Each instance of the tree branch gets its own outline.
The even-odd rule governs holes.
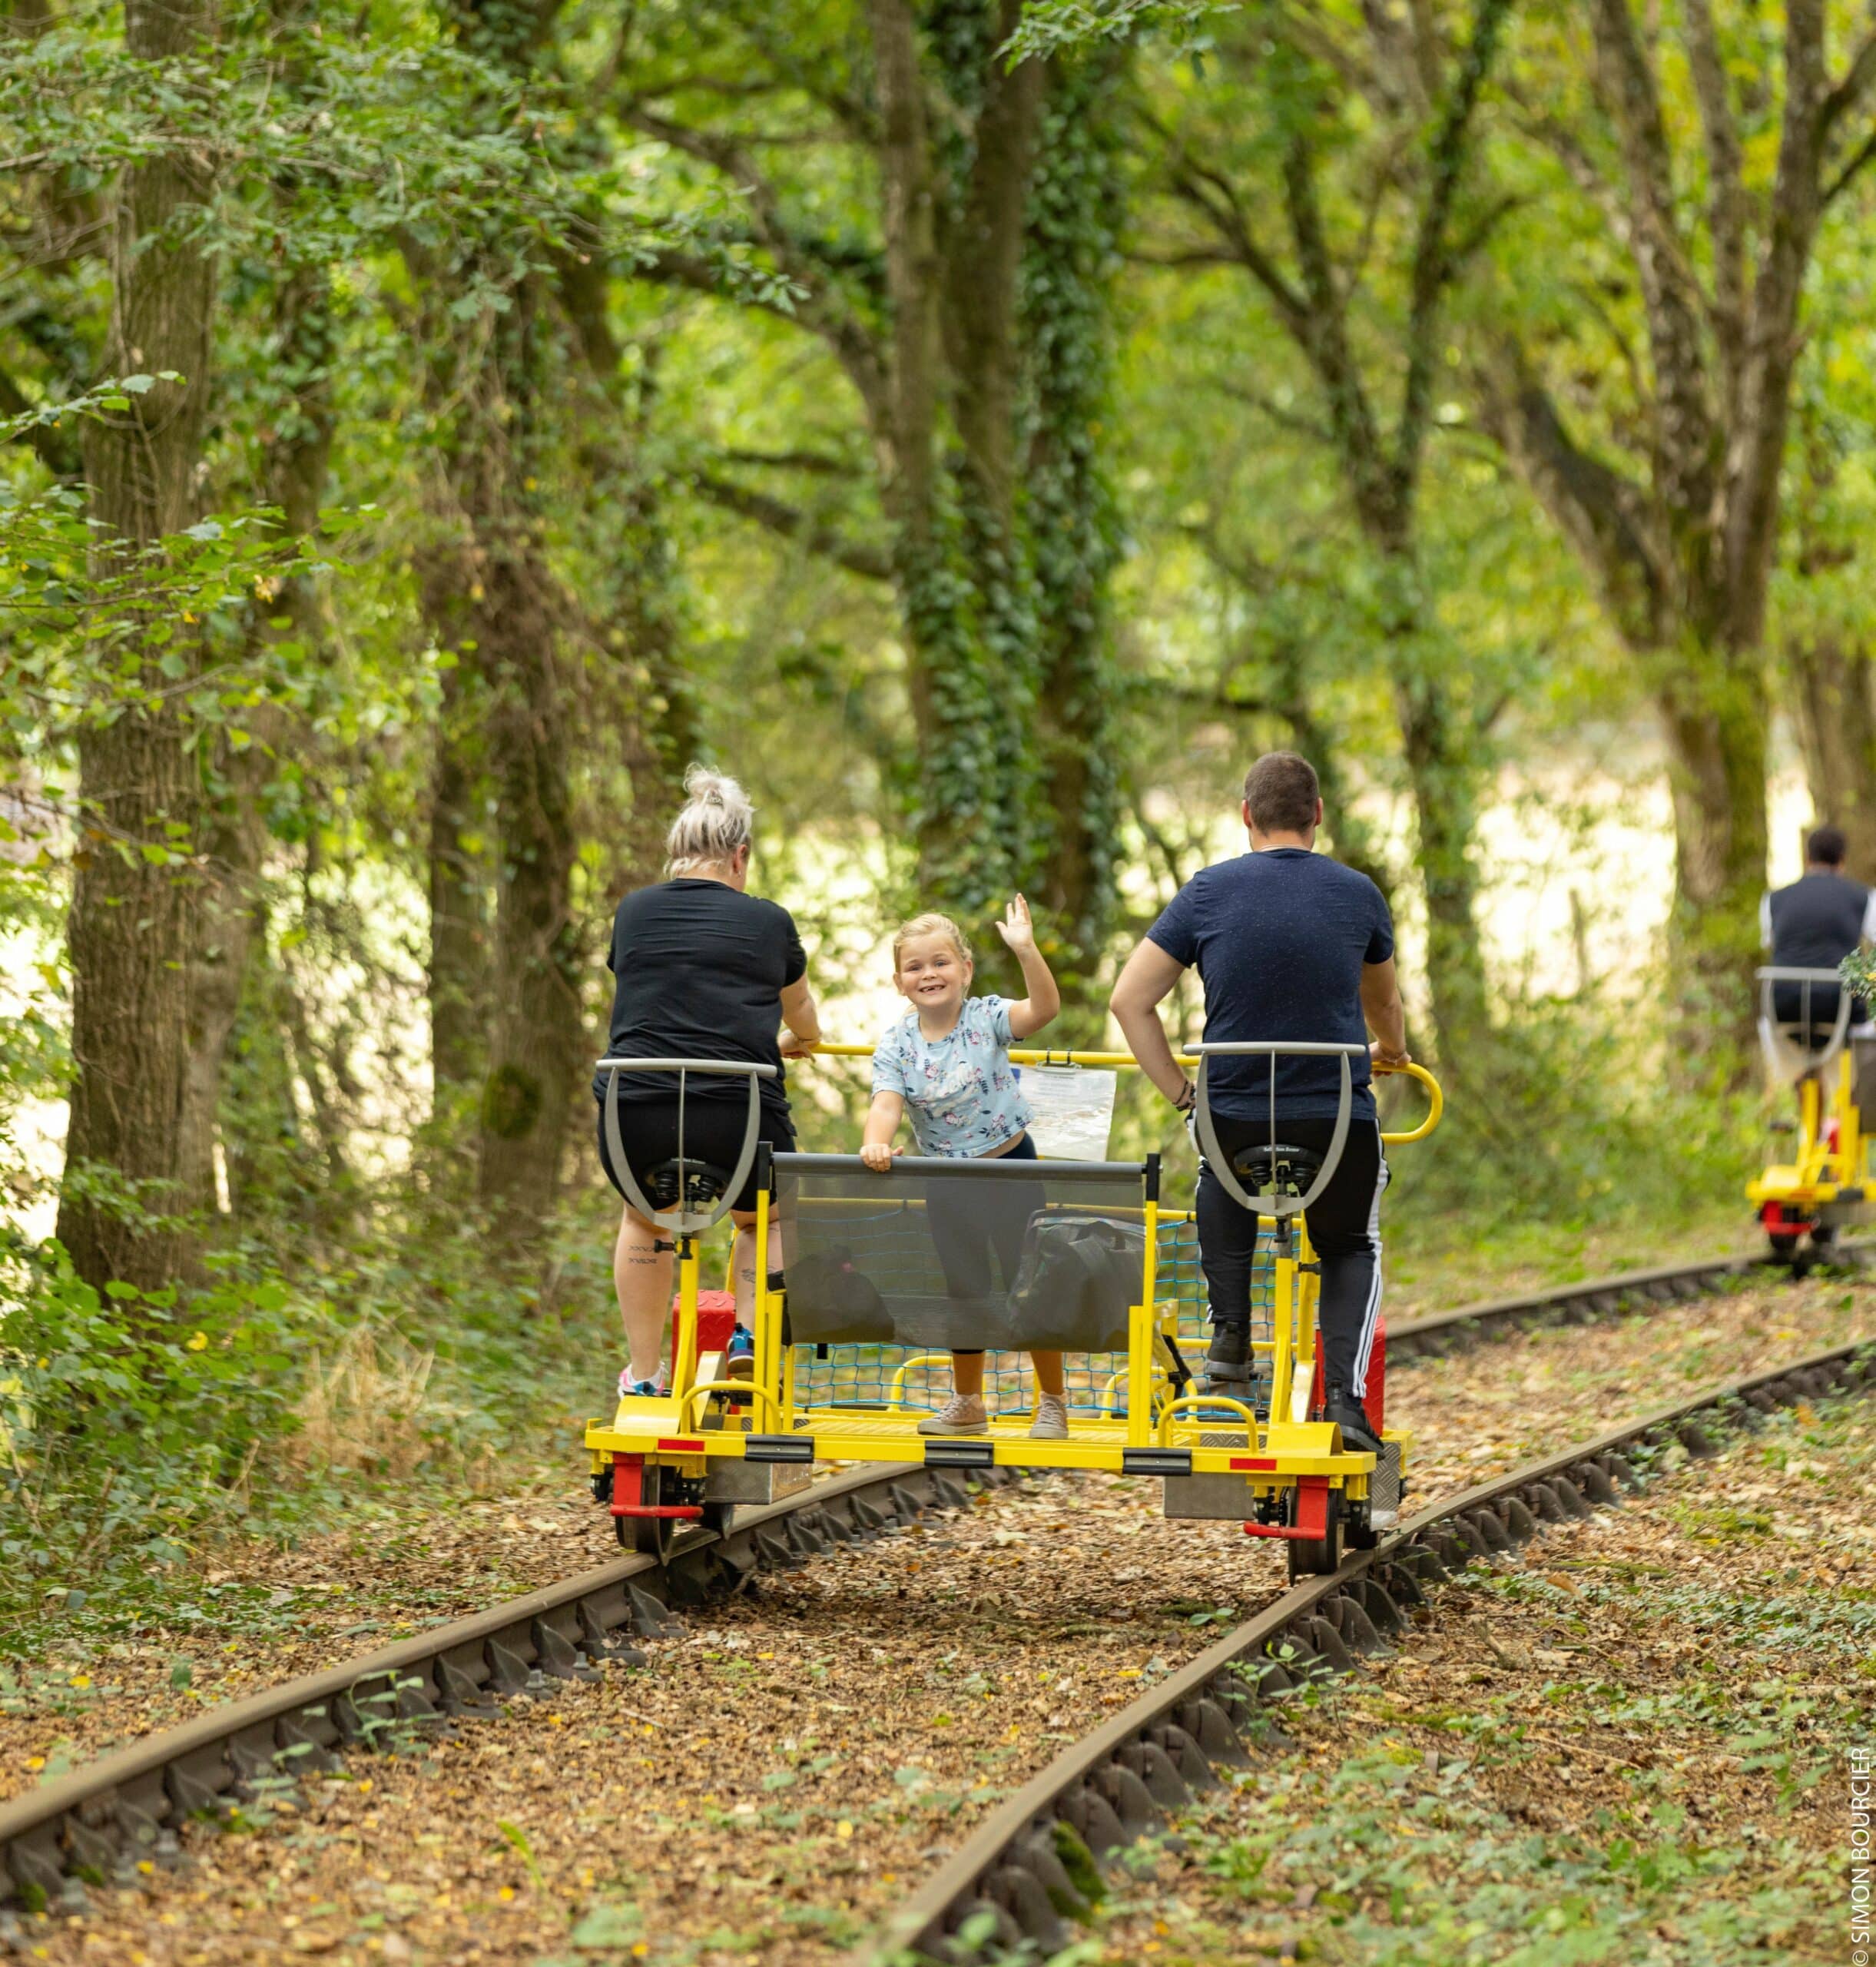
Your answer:
[[[850,539],[796,507],[757,490],[720,478],[705,469],[691,473],[688,480],[700,495],[721,507],[752,522],[863,579],[889,582],[894,575],[891,557],[884,549]]]
[[[1669,614],[1668,582],[1647,528],[1647,503],[1641,488],[1576,443],[1518,347],[1505,342],[1474,373],[1482,423],[1572,544],[1606,597],[1612,619],[1631,648],[1646,650],[1659,647]]]
[[[1707,395],[1699,319],[1705,307],[1676,227],[1670,152],[1656,81],[1626,0],[1593,0],[1592,26],[1598,56],[1599,79],[1615,122],[1629,190],[1629,249],[1639,275],[1656,378],[1656,438],[1664,502],[1670,509],[1689,515],[1705,513],[1712,502],[1715,457],[1712,408]]]
[[[1804,287],[1820,217],[1826,87],[1825,0],[1786,0],[1785,42],[1785,103],[1770,223],[1754,291],[1735,429],[1731,434],[1725,530],[1729,634],[1737,647],[1755,648],[1762,632],[1775,538],[1778,503],[1794,372],[1802,339],[1799,323]]]
[[[1450,231],[1453,208],[1469,154],[1470,126],[1510,6],[1510,0],[1477,0],[1470,38],[1430,148],[1431,180],[1417,231],[1410,280],[1411,298],[1407,342],[1407,368],[1394,449],[1393,470],[1403,499],[1410,499],[1423,447],[1434,364],[1439,308],[1455,265]]]
[[[1300,127],[1285,148],[1281,171],[1284,207],[1301,274],[1304,311],[1297,337],[1324,390],[1339,456],[1364,533],[1387,551],[1400,546],[1404,515],[1347,330],[1347,317],[1317,197],[1314,154]]]
[[[77,479],[83,475],[82,453],[78,441],[60,425],[32,425],[28,426],[13,440],[29,445],[49,472],[60,479]],[[0,370],[0,416],[12,418],[27,416],[39,406],[28,399],[9,373]]]
[[[797,320],[827,343],[860,394],[876,427],[885,410],[886,389],[880,353],[872,334],[843,298],[823,265],[807,250],[787,222],[777,190],[734,139],[685,126],[636,104],[627,104],[621,113],[635,128],[709,166],[741,187],[747,195],[758,238],[783,274],[803,290],[807,298],[794,316],[781,307],[770,310]]]
[[[1748,200],[1745,191],[1742,144],[1730,99],[1725,69],[1709,0],[1685,0],[1684,12],[1689,58],[1709,162],[1709,219],[1715,266],[1715,295],[1711,315],[1724,372],[1729,405],[1736,403],[1746,326]]]

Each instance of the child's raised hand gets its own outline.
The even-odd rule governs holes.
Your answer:
[[[1029,905],[1022,894],[1016,894],[1007,904],[1004,917],[995,925],[1008,948],[1019,957],[1036,949],[1035,934]]]

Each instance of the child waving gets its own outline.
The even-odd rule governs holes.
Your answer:
[[[958,925],[941,914],[919,914],[900,929],[893,942],[896,987],[913,1008],[883,1033],[874,1053],[872,1100],[860,1157],[877,1173],[890,1171],[899,1123],[909,1113],[918,1151],[926,1156],[1036,1159],[1037,1152],[1026,1129],[1032,1116],[1007,1056],[1009,1046],[1043,1030],[1059,1013],[1059,990],[1036,944],[1029,906],[1019,894],[1009,903],[997,930],[1021,967],[1028,994],[1021,1000],[969,995],[974,965]],[[1041,1184],[1014,1180],[987,1183],[967,1201],[953,1192],[963,1184],[938,1184],[929,1200],[930,1233],[952,1296],[966,1299],[990,1295],[993,1256],[1006,1292],[1013,1286],[1029,1224],[1044,1204]],[[988,1433],[982,1350],[953,1351],[953,1398],[918,1425],[923,1434],[981,1435]],[[1058,1441],[1068,1436],[1061,1353],[1032,1355],[1039,1391],[1031,1438]]]

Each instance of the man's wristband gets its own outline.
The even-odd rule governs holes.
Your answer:
[[[1181,1091],[1172,1101],[1176,1110],[1182,1113],[1188,1113],[1193,1110],[1196,1100],[1196,1087],[1192,1081],[1182,1081]]]

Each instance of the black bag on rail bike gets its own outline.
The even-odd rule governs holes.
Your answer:
[[[1125,1351],[1128,1345],[1129,1311],[1142,1299],[1145,1254],[1145,1226],[1095,1216],[1059,1214],[1046,1217],[1037,1224],[1024,1252],[1011,1298],[1011,1345],[1026,1350]]]
[[[897,1338],[893,1318],[876,1284],[857,1269],[853,1252],[843,1245],[798,1256],[787,1269],[784,1283],[786,1314],[791,1343],[893,1343]]]

